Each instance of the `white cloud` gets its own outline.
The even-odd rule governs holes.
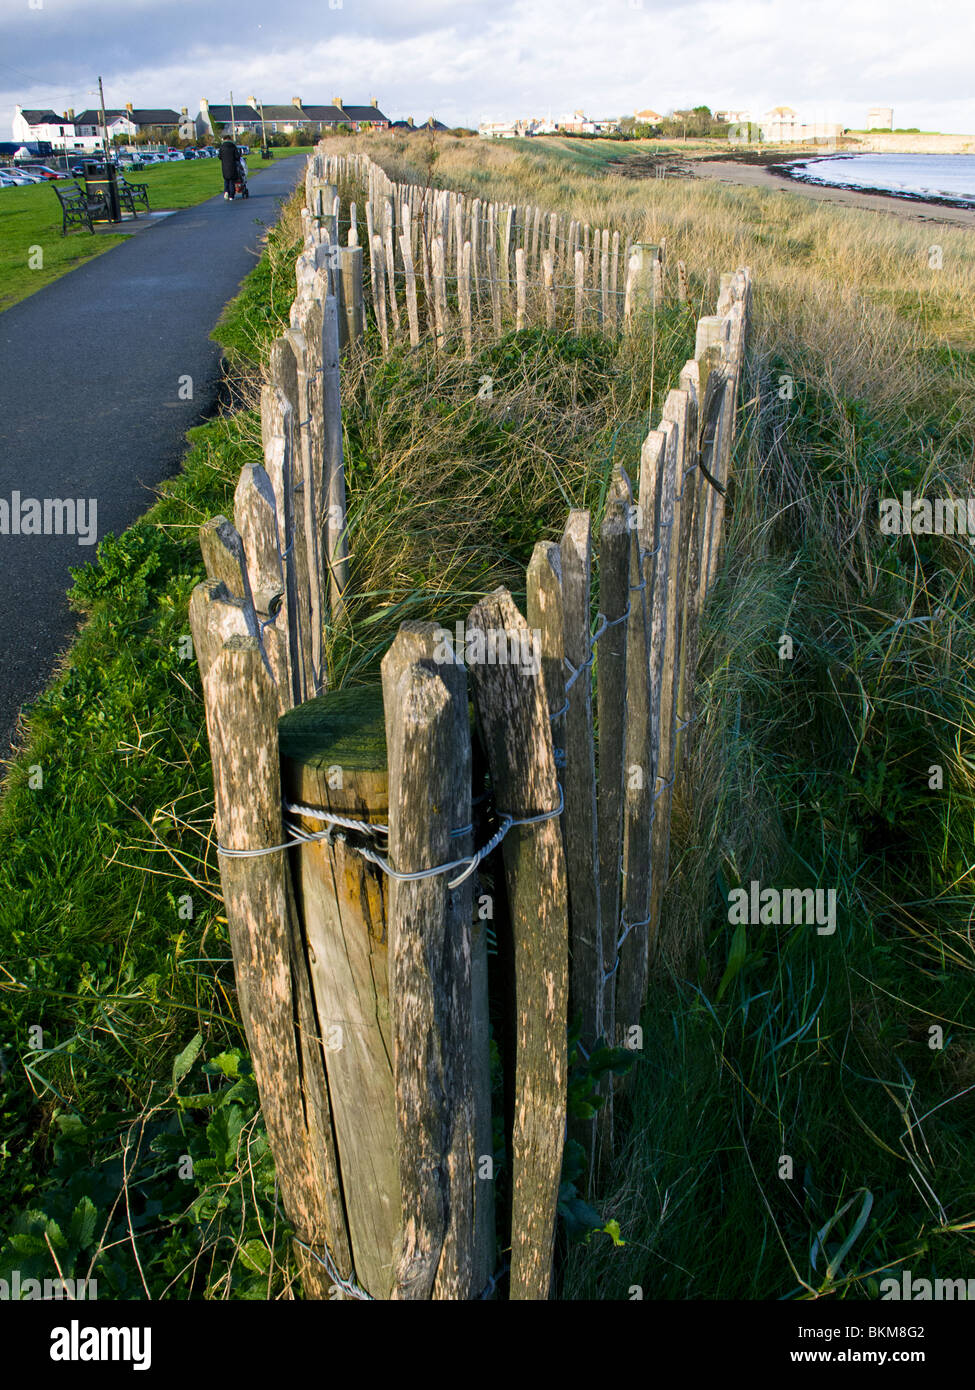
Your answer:
[[[345,0],[334,10],[323,0],[297,0],[273,10],[262,0],[238,0],[226,9],[189,0],[39,0],[43,8],[31,10],[27,0],[0,0],[5,39],[0,66],[0,118],[8,123],[14,103],[85,106],[101,71],[109,104],[188,106],[195,111],[201,95],[217,102],[254,93],[269,101],[377,98],[391,116],[436,114],[449,123],[475,124],[484,115],[508,116],[585,108],[596,115],[618,115],[646,105],[659,110],[698,102],[763,111],[785,102],[807,116],[860,124],[873,103],[893,106],[897,125],[975,131],[975,109],[968,69],[975,36],[975,10],[947,0],[831,0],[789,4],[776,0],[598,0]]]

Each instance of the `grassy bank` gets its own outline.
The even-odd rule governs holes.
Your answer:
[[[694,304],[662,313],[654,343],[577,342],[534,331],[480,347],[472,364],[424,349],[380,359],[372,333],[343,379],[353,592],[349,627],[328,636],[334,682],[369,681],[401,618],[431,616],[449,623],[498,582],[521,592],[533,541],[558,534],[569,504],[597,512],[613,461],[635,468],[648,418],[693,346],[694,319],[712,307],[719,270],[752,265],[756,315],[724,564],[707,618],[691,789],[678,800],[670,887],[632,1103],[621,1107],[627,1144],[602,1198],[603,1215],[619,1220],[626,1246],[590,1245],[571,1257],[564,1296],[624,1299],[636,1283],[648,1298],[871,1296],[880,1271],[900,1263],[927,1277],[966,1273],[972,1228],[972,833],[971,556],[967,546],[938,537],[882,538],[875,523],[879,496],[969,490],[975,365],[971,308],[975,258],[964,233],[941,232],[944,270],[928,269],[929,231],[782,196],[682,181],[618,179],[590,142],[482,144],[417,136],[362,141],[389,169],[630,228],[688,262]],[[286,1294],[293,1278],[239,1026],[210,829],[212,798],[197,674],[186,644],[186,600],[201,570],[195,525],[229,505],[240,466],[261,454],[255,396],[260,358],[289,308],[298,230],[293,206],[218,332],[236,358],[238,412],[195,431],[185,468],[148,515],[79,574],[74,600],[91,617],[66,672],[40,700],[0,809],[0,928],[4,941],[0,1207],[8,1216],[0,1270],[97,1272],[101,1296],[264,1297]],[[751,881],[837,891],[836,933],[728,925],[727,892]],[[493,378],[493,400],[476,400],[482,377]],[[779,659],[781,634],[793,637],[793,658]]]
[[[0,312],[76,267],[126,240],[128,235],[91,234],[84,228],[61,236],[61,208],[52,186],[40,184],[0,189]],[[148,184],[150,208],[155,211],[193,206],[223,191],[218,161],[209,159],[153,166],[129,174],[129,181]],[[275,159],[303,153],[301,149],[272,150]],[[259,159],[252,159],[248,167],[254,174],[264,167]]]

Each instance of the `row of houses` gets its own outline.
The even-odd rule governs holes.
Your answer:
[[[479,124],[478,133],[483,138],[513,138],[552,134],[610,134],[620,130],[620,120],[616,118],[591,118],[580,109],[565,117],[554,120],[551,116],[511,120],[483,121]]]
[[[309,104],[294,96],[288,104],[262,103],[253,95],[238,104],[212,104],[205,98],[201,99],[197,115],[191,116],[187,108],[135,108],[132,103],[105,110],[105,131],[109,140],[142,137],[164,140],[175,130],[185,139],[212,140],[231,128],[236,135],[299,132],[316,138],[342,127],[353,130],[444,131],[447,127],[432,117],[417,126],[412,117],[393,122],[381,111],[376,97],[368,105],[350,104],[335,96],[329,104]],[[103,138],[102,115],[96,108],[76,113],[72,107],[60,114],[50,108],[27,108],[17,105],[12,124],[13,139],[24,144],[48,143],[56,151],[91,152],[99,148]]]
[[[815,142],[835,139],[844,132],[840,124],[804,121],[792,107],[778,106],[758,117],[746,110],[727,110],[714,112],[715,121],[730,124],[732,137],[744,142],[787,143]],[[478,130],[482,138],[511,138],[553,134],[611,134],[621,129],[621,119],[593,119],[578,109],[571,116],[556,120],[550,118],[530,118],[505,121],[481,121]],[[634,112],[633,121],[636,126],[657,125],[666,118],[663,114],[649,108]],[[883,119],[890,120],[890,111],[879,109],[870,113],[870,124],[882,125]],[[693,112],[674,111],[669,117],[679,119],[684,115],[693,116]]]

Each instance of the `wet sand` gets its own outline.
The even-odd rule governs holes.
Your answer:
[[[740,186],[761,188],[771,192],[791,193],[831,204],[887,213],[910,221],[975,228],[975,208],[956,208],[917,199],[851,189],[805,183],[774,171],[768,166],[721,160],[689,160],[685,164],[693,176]]]

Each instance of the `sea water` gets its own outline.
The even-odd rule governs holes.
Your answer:
[[[886,154],[870,153],[845,156],[832,156],[800,161],[793,166],[795,174],[804,181],[837,186],[885,190],[895,193],[975,202],[975,154]]]

